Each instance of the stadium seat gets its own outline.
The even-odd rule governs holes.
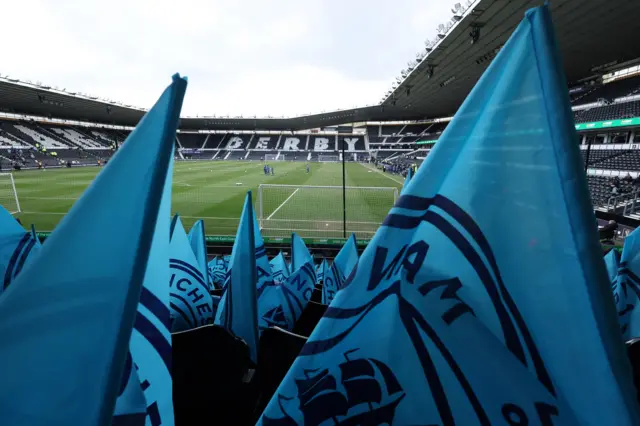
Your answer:
[[[310,336],[327,309],[327,305],[319,303],[310,300],[298,320],[295,324],[293,329],[293,333],[304,336]]]
[[[212,424],[228,425],[243,424],[238,419],[244,419],[248,410],[252,411],[252,402],[244,398],[245,385],[242,380],[253,365],[249,356],[249,349],[245,342],[222,328],[214,325],[209,325],[195,329],[172,334],[172,355],[173,396],[176,425],[188,425],[201,424],[207,417]]]
[[[263,331],[259,341],[258,364],[256,378],[259,390],[259,394],[255,411],[255,421],[258,418],[274,394],[279,385],[303,347],[308,338],[284,330],[276,327],[272,327]]]
[[[315,288],[310,299],[310,301],[318,303],[322,303],[322,289]]]
[[[640,404],[640,338],[636,338],[626,343],[627,349],[627,353],[632,367],[633,375],[633,379],[635,387],[636,393],[636,398]]]

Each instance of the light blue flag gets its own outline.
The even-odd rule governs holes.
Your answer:
[[[130,343],[130,348],[135,368],[131,374],[138,376],[129,378],[129,384],[139,380],[146,404],[145,423],[150,426],[160,424],[173,424],[174,420],[171,366],[172,353],[171,332],[171,322],[169,306],[170,300],[170,290],[167,284],[170,280],[169,260],[171,198],[173,170],[173,153],[167,172],[163,195],[157,220],[145,275]],[[137,420],[137,406],[139,399],[134,387],[134,392],[125,392],[118,398],[116,407],[123,416],[121,420],[125,423],[132,415]],[[114,426],[118,419],[114,418]]]
[[[599,243],[593,229],[594,218],[575,133],[566,84],[547,6],[530,10],[461,107],[364,252],[350,281],[336,296],[264,412],[261,425],[310,424],[363,424],[442,425],[640,425],[629,364],[620,337]]]
[[[277,327],[291,331],[295,323],[293,315],[289,308],[285,294],[283,285],[275,285],[265,287],[258,301],[259,319],[259,326],[260,332],[269,327]]]
[[[282,252],[280,250],[279,254],[270,261],[270,265],[271,269],[272,277],[276,282],[284,282],[286,278],[290,275],[289,267]]]
[[[132,358],[131,353],[128,353],[126,359],[122,382],[121,382],[111,425],[114,426],[144,426],[147,414],[147,403],[142,389],[137,370]]]
[[[404,193],[410,182],[413,176],[413,171],[411,167],[410,167],[407,172],[407,175],[404,181],[403,186],[401,190],[401,194]]]
[[[249,348],[251,359],[257,363],[258,331],[257,284],[254,226],[254,214],[252,202],[251,191],[249,191],[246,196],[230,260],[230,278],[217,310],[215,323],[227,329],[236,336],[244,339]]]
[[[352,234],[335,258],[333,263],[339,272],[341,281],[339,288],[342,288],[342,283],[352,272],[355,268],[358,261],[358,254],[355,234]]]
[[[207,287],[211,290],[212,285],[208,278],[209,276],[208,272],[207,251],[205,233],[204,224],[203,220],[197,220],[188,233],[189,242],[197,260],[199,269],[201,274],[205,279],[207,283]]]
[[[316,284],[318,284],[324,280],[324,271],[326,267],[327,262],[326,261],[323,257],[323,261],[316,267]]]
[[[315,270],[311,263],[307,262],[291,274],[281,286],[285,301],[284,306],[285,310],[289,311],[294,323],[299,319],[303,311],[306,307],[313,293],[315,285]]]
[[[292,235],[291,261],[290,270],[292,275],[305,264],[308,263],[311,265],[313,280],[315,284],[315,268],[313,256],[311,255],[302,238],[294,232]]]
[[[620,256],[617,250],[611,249],[604,257],[606,267],[609,278],[609,282],[613,283],[616,278],[618,274],[619,265],[620,261]]]
[[[323,278],[324,276],[322,291],[322,303],[328,305],[332,302],[342,282],[341,277],[341,273],[338,271],[334,261],[329,267],[329,263],[325,260],[323,263],[324,272],[323,270]]]
[[[274,282],[272,278],[271,268],[264,244],[264,241],[261,235],[259,224],[255,215],[255,213],[252,208],[251,214],[251,218],[253,225],[253,230],[255,253],[255,257],[257,276],[256,287],[258,300],[260,299],[261,295],[267,287],[274,286]],[[260,313],[260,307],[259,309],[259,315]]]
[[[24,268],[28,261],[31,260],[41,247],[38,239],[33,237],[32,232],[26,232],[11,214],[0,205],[0,295],[4,291]]]
[[[2,381],[0,400],[3,424],[27,426],[107,425],[111,423],[122,378],[132,330],[144,280],[167,175],[170,165],[176,129],[187,81],[175,75],[173,83],[141,121],[125,142],[55,229],[36,257],[0,297],[0,374]],[[104,230],[99,245],[88,229]]]
[[[293,329],[293,319],[291,313],[286,309],[283,291],[281,286],[277,285],[272,277],[271,266],[266,251],[255,212],[252,212],[252,217],[254,229],[253,233],[254,238],[257,278],[256,288],[257,290],[258,324],[260,332],[266,328],[274,326],[289,330]]]
[[[171,275],[169,280],[170,296],[170,305],[172,324],[171,332],[178,332],[196,328],[213,322],[212,300],[208,285],[206,276],[202,274],[197,260],[191,248],[190,243],[179,216],[175,215],[170,227],[170,250],[169,263]]]
[[[639,227],[625,238],[624,245],[620,261],[617,278],[611,282],[612,289],[618,313],[618,318],[624,341],[640,336],[640,235]],[[607,269],[610,263],[606,258]],[[610,255],[615,250],[611,250]]]
[[[227,274],[227,264],[224,258],[215,256],[208,264],[208,270],[209,280],[214,287],[219,289],[223,287]]]

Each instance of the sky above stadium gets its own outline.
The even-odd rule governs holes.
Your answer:
[[[451,8],[455,0],[242,0],[112,0],[108,1],[76,0],[15,0],[3,2],[3,17],[0,34],[3,40],[0,74],[111,99],[147,108],[153,103],[176,71],[190,78],[182,115],[251,116],[293,116],[378,103],[393,81],[424,46],[424,40],[434,38],[437,26],[452,18]]]

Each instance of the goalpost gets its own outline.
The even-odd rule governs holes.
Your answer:
[[[285,161],[285,155],[283,154],[265,154],[265,161]]]
[[[292,231],[304,237],[315,238],[343,238],[345,227],[347,236],[354,232],[358,238],[371,238],[380,226],[398,198],[398,189],[394,187],[345,187],[344,208],[343,210],[343,186],[317,186],[261,184],[258,189],[255,209],[263,236],[278,237],[290,237]],[[343,220],[346,209],[346,222]]]
[[[321,162],[339,162],[340,160],[340,156],[338,155],[318,154],[318,161]]]
[[[0,173],[0,204],[8,211],[12,214],[15,214],[21,212],[20,206],[13,176],[11,173]]]

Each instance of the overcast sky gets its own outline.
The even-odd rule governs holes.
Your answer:
[[[4,0],[2,4],[1,38],[5,41],[0,52],[0,74],[100,96],[147,108],[154,102],[176,71],[190,78],[182,115],[289,116],[378,103],[400,71],[424,46],[424,39],[434,39],[436,26],[450,19],[453,0],[176,0]]]

